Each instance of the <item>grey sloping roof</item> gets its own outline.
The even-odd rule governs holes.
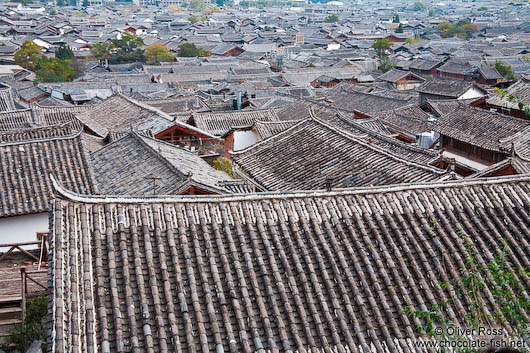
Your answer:
[[[288,129],[296,124],[301,121],[297,120],[285,120],[283,121],[256,121],[253,126],[253,127],[261,138],[264,139],[268,138]]]
[[[391,130],[398,133],[402,133],[408,137],[414,138],[416,134],[433,130],[432,129],[432,123],[429,119],[429,115],[425,112],[417,105],[412,105],[381,112],[377,115]]]
[[[195,96],[184,96],[182,97],[177,97],[162,99],[149,99],[139,100],[142,102],[172,116],[177,115],[183,113],[189,113],[193,111],[204,111],[209,109],[207,104],[200,97],[197,101]],[[198,106],[196,106],[197,102]]]
[[[309,118],[311,116],[310,111],[310,102],[304,99],[300,99],[278,110],[277,113],[278,118],[283,121],[302,120]]]
[[[97,185],[91,174],[87,152],[81,140],[81,126],[77,124],[78,128],[60,126],[53,128],[39,128],[16,132],[5,132],[0,139],[0,180],[0,218],[21,215],[45,212],[49,210],[49,202],[52,196],[52,191],[50,175],[53,173],[58,180],[74,192],[86,194],[93,194],[97,192]]]
[[[194,113],[192,118],[188,122],[202,130],[206,131],[215,136],[221,136],[233,128],[240,127],[246,127],[250,126],[257,121],[277,121],[278,119],[275,110],[270,109],[268,110],[235,111],[217,112]]]
[[[49,312],[52,353],[74,351],[80,342],[86,342],[86,351],[102,351],[201,352],[308,351],[319,353],[334,351],[379,353],[402,352],[428,352],[418,348],[418,340],[430,340],[416,329],[426,324],[422,318],[410,318],[402,309],[426,311],[434,305],[450,302],[442,317],[462,327],[466,325],[465,315],[477,299],[493,313],[503,313],[490,280],[475,296],[465,289],[455,294],[455,284],[468,277],[467,261],[471,247],[477,262],[485,266],[505,252],[507,270],[524,293],[530,290],[523,268],[527,268],[530,251],[527,242],[530,185],[528,176],[479,180],[462,180],[429,184],[415,184],[317,192],[277,193],[265,195],[143,198],[81,197],[60,189],[51,217],[50,281],[53,285],[50,301],[55,306]],[[506,247],[499,242],[498,234],[506,239]],[[524,308],[516,307],[517,314],[525,315]]]
[[[413,73],[406,71],[395,69],[393,69],[389,71],[378,77],[379,80],[394,83],[408,76],[413,76],[416,80],[421,81],[426,81],[423,78]]]
[[[454,80],[450,79],[440,78],[433,77],[416,89],[421,93],[424,93],[441,96],[456,98],[460,97],[464,93],[473,86],[481,88],[475,83],[470,81],[460,80]]]
[[[508,169],[513,169],[513,171],[509,171],[514,174],[530,174],[530,161],[522,159],[516,156],[512,156],[514,157],[509,157],[482,170],[478,172],[474,173],[467,177],[468,179],[475,178],[490,177],[495,175],[495,173],[501,172]]]
[[[460,63],[453,61],[448,61],[437,69],[437,71],[447,73],[455,74],[470,75],[477,71],[477,68],[476,68],[471,65],[467,63]]]
[[[37,105],[33,105],[31,109],[15,110],[14,111],[0,112],[0,131],[4,131],[39,127],[63,124],[71,121],[76,120],[76,114],[87,110],[88,106],[55,107],[41,106]]]
[[[334,89],[326,98],[334,107],[342,110],[353,111],[357,111],[372,116],[381,111],[399,108],[411,104],[410,99],[401,99],[380,95],[360,92],[350,88],[347,86],[341,86],[340,88]]]
[[[36,86],[32,86],[27,88],[17,90],[17,93],[19,97],[27,101],[38,98],[42,96],[47,94],[45,91],[40,88]]]
[[[14,100],[13,95],[12,88],[6,84],[0,83],[0,111],[12,111],[16,109]]]
[[[494,66],[484,66],[479,69],[479,73],[486,79],[491,80],[498,80],[503,78],[503,77]]]
[[[140,130],[150,130],[154,135],[176,125],[181,126],[187,129],[195,130],[200,134],[211,137],[208,133],[178,121],[173,121],[172,117],[162,111],[143,103],[136,101],[121,94],[117,94],[109,98],[94,106],[89,110],[83,113],[77,115],[80,121],[91,130],[101,137],[105,137],[111,132],[124,132],[129,130],[131,125]]]
[[[527,106],[530,105],[530,79],[522,78],[510,86],[506,89],[507,93],[506,95],[496,94],[491,95],[487,100],[487,103],[492,105],[505,107],[512,109],[520,110],[519,103],[520,102]],[[510,96],[513,96],[519,98],[511,101],[507,98]]]
[[[215,170],[197,155],[173,145],[144,136],[134,132],[129,132],[117,140],[92,154],[91,158],[94,169],[94,173],[103,193],[129,195],[152,195],[154,191],[153,178],[157,178],[156,183],[156,194],[179,194],[186,191],[192,185],[200,185],[208,191],[218,193],[228,192],[226,189],[217,185],[219,181],[230,181],[231,179],[226,173]]]
[[[489,150],[507,153],[511,150],[511,142],[522,133],[530,131],[530,121],[519,119],[482,109],[461,104],[454,110],[438,118],[434,125],[433,130],[441,134],[463,142]]]
[[[28,141],[43,140],[75,135],[82,129],[82,125],[77,119],[72,119],[72,120],[61,124],[53,125],[48,125],[30,128],[15,129],[4,131],[0,131],[0,143],[14,143]]]
[[[441,61],[437,60],[431,60],[419,58],[414,60],[408,65],[409,69],[414,69],[424,71],[430,71],[442,63]]]
[[[329,125],[341,130],[342,133],[347,133],[364,142],[377,147],[398,158],[422,164],[430,164],[439,158],[440,154],[438,151],[430,150],[416,146],[412,144],[402,142],[390,135],[388,129],[382,125],[381,119],[377,118],[361,119],[353,119],[350,113],[320,104],[311,104],[311,116],[325,122]]]
[[[12,130],[16,129],[25,128],[30,128],[35,126],[31,108],[30,109],[21,110],[5,112],[0,112],[0,131]]]
[[[244,150],[233,153],[233,161],[261,186],[267,190],[306,190],[324,188],[327,178],[331,179],[334,187],[381,185],[405,182],[441,180],[446,171],[400,158],[374,145],[362,138],[358,138],[314,119],[309,119],[299,123],[275,136],[260,142]]]
[[[458,100],[454,99],[446,99],[434,100],[426,99],[425,102],[426,107],[430,109],[431,112],[437,116],[441,116],[451,112],[458,108],[462,104],[469,104],[477,100],[475,99]]]

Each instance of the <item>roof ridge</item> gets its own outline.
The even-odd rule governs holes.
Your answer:
[[[153,154],[158,159],[176,173],[184,178],[188,178],[190,177],[179,170],[178,170],[176,166],[175,166],[166,158],[158,151],[157,151],[151,146],[146,142],[142,139],[145,137],[138,132],[133,129],[132,128],[130,133],[134,139],[138,141],[141,145]]]
[[[321,125],[358,143],[375,151],[400,162],[426,170],[438,174],[447,174],[447,171],[438,168],[433,166],[420,164],[420,163],[408,160],[390,153],[384,149],[380,147],[363,141],[358,137],[352,134],[350,134],[334,127],[329,125],[322,121],[314,117],[314,120]]]
[[[64,140],[73,139],[81,135],[83,131],[83,126],[81,123],[77,131],[74,133],[68,135],[51,137],[37,138],[23,141],[5,142],[0,142],[0,147],[13,146],[28,144],[33,143],[52,141]],[[50,127],[59,126],[57,125],[52,125],[54,126],[50,126]],[[39,127],[35,129],[40,129],[43,127]],[[22,131],[17,131],[20,132],[24,132]],[[28,129],[26,130],[30,130],[32,129]]]
[[[433,157],[437,157],[439,154],[431,150],[422,148],[411,144],[405,144],[389,136],[387,136],[370,129],[359,123],[357,123],[353,120],[351,121],[345,117],[340,115],[342,113],[338,111],[339,115],[339,118],[343,121],[347,123],[351,123],[355,124],[355,126],[369,134],[374,135],[378,138],[380,138],[391,144],[412,150],[412,151],[433,156]],[[373,119],[377,118],[383,123],[384,119],[375,116],[367,119]],[[360,120],[365,120],[364,118]],[[353,136],[357,136],[352,134],[351,134]]]
[[[508,176],[451,180],[432,182],[409,183],[378,186],[370,186],[351,188],[338,188],[332,191],[320,190],[305,190],[277,192],[265,192],[248,194],[222,195],[148,195],[140,197],[130,196],[100,195],[84,195],[76,193],[67,189],[61,184],[51,175],[52,184],[56,195],[67,201],[83,203],[98,203],[102,204],[119,203],[143,204],[148,203],[174,202],[193,203],[216,202],[243,201],[271,199],[286,199],[310,197],[319,197],[328,198],[334,196],[363,195],[377,194],[395,192],[402,192],[410,190],[421,190],[451,188],[459,188],[468,186],[491,185],[520,182],[526,181],[530,183],[530,174],[521,174]]]

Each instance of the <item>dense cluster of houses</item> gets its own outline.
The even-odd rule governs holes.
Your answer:
[[[530,5],[489,1],[462,3],[451,1],[416,11],[411,4],[375,3],[321,4],[225,10],[208,14],[202,22],[190,23],[190,12],[164,6],[143,7],[120,3],[91,2],[89,8],[0,3],[0,173],[0,254],[20,249],[23,255],[41,254],[37,261],[0,260],[0,274],[7,274],[0,286],[0,328],[9,305],[26,305],[24,288],[22,297],[8,291],[18,279],[13,271],[44,267],[48,300],[47,348],[51,352],[426,352],[418,343],[436,339],[421,333],[423,316],[408,315],[406,309],[427,312],[449,301],[441,316],[458,325],[466,325],[470,310],[480,305],[491,327],[504,327],[504,341],[519,338],[492,280],[470,294],[462,290],[471,245],[477,267],[505,257],[514,292],[528,302],[530,257],[530,63],[528,56],[530,37]],[[94,44],[120,38],[127,33],[142,37],[145,47],[160,42],[176,55],[181,43],[192,43],[212,54],[204,57],[180,57],[156,66],[140,62],[114,64],[93,58]],[[71,82],[35,83],[35,73],[14,63],[13,55],[25,40],[32,40],[48,57],[65,44],[73,49],[79,76]],[[442,19],[455,22],[467,16],[477,28],[469,39],[443,38],[437,27]],[[371,45],[382,38],[391,43],[384,54],[393,67],[380,72],[380,55]],[[530,324],[527,308],[515,307],[518,317]],[[512,69],[512,76],[501,71],[501,65]],[[46,242],[47,262],[42,259]]]

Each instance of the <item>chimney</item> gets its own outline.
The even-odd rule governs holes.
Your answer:
[[[455,166],[456,162],[455,158],[450,158],[448,159],[449,167],[449,171],[452,173],[456,172],[455,171]]]
[[[227,71],[227,80],[226,80],[229,84],[231,81],[231,73],[229,69]]]
[[[327,190],[328,192],[332,191],[332,180],[331,178],[326,178],[325,181],[326,192]]]
[[[237,110],[241,110],[242,103],[242,99],[241,92],[240,90],[237,94]]]

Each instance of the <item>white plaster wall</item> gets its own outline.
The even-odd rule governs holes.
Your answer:
[[[258,138],[257,134],[253,131],[235,131],[234,134],[234,148],[233,146],[234,151],[238,151],[241,150],[258,142]]]
[[[484,93],[474,87],[473,87],[468,90],[461,96],[457,99],[471,99],[480,98],[484,96]]]
[[[0,218],[0,244],[17,243],[35,241],[37,240],[37,232],[48,232],[49,228],[49,214],[45,212],[43,213],[11,217]],[[37,246],[26,246],[25,249],[30,249],[37,248]],[[0,248],[0,252],[4,252],[10,249],[8,248]]]
[[[329,51],[333,50],[337,50],[341,48],[339,47],[342,46],[338,43],[329,43],[327,47],[328,52]]]

